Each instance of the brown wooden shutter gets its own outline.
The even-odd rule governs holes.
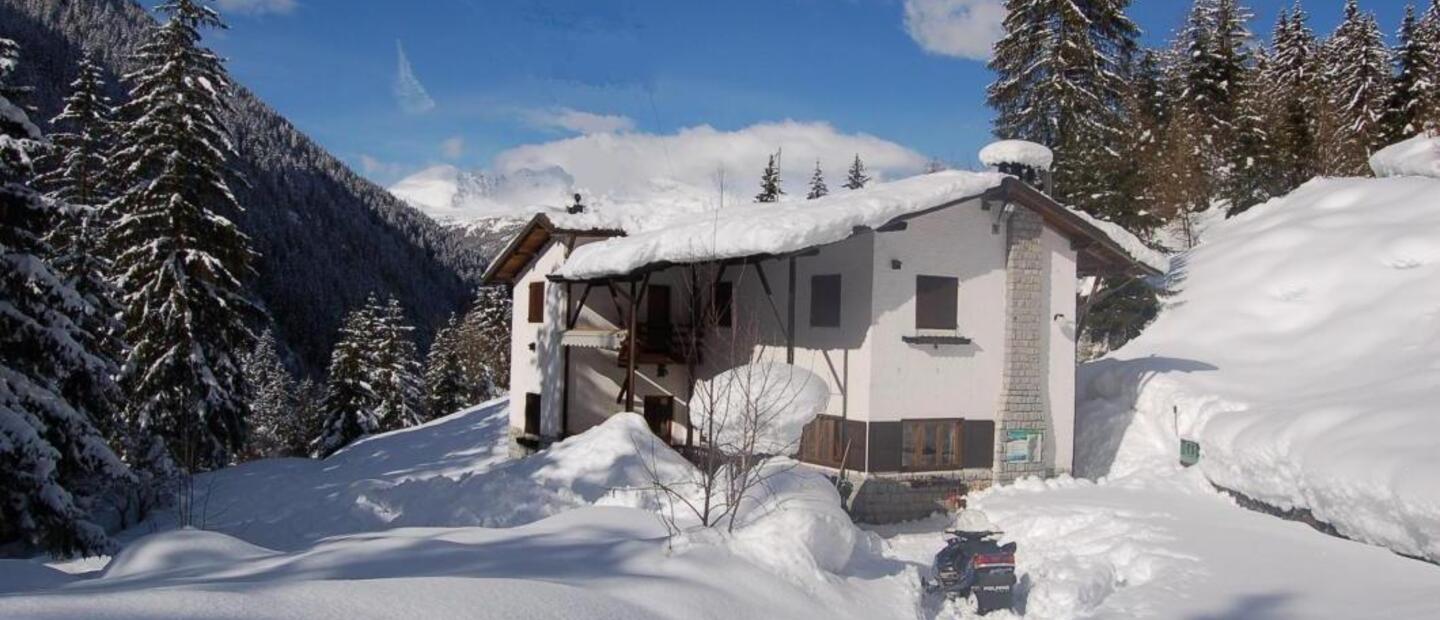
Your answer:
[[[953,330],[958,326],[957,315],[958,279],[951,277],[927,276],[917,276],[915,305],[916,311],[916,329],[930,329]]]
[[[962,425],[961,467],[966,468],[980,468],[989,469],[993,467],[996,447],[995,442],[995,425],[994,421],[970,420],[965,420]]]
[[[531,435],[539,435],[541,422],[541,395],[536,393],[526,393],[525,398],[524,425],[524,433]]]
[[[544,319],[544,306],[545,286],[545,282],[532,282],[529,286],[528,309],[528,322],[533,323],[542,323]]]
[[[733,285],[729,282],[720,282],[715,284],[714,290],[715,318],[717,326],[730,327],[733,323]]]
[[[811,281],[810,323],[811,327],[839,327],[841,323],[841,277],[838,273],[812,276]]]

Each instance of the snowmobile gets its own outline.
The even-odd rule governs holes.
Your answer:
[[[1016,583],[1014,554],[1016,550],[1016,543],[998,544],[999,532],[982,532],[947,530],[945,534],[947,539],[946,547],[936,554],[933,567],[933,579],[927,579],[924,584],[927,592],[942,594],[948,598],[961,599],[974,598],[979,614],[1003,609],[1008,610],[1013,608],[1013,593]]]

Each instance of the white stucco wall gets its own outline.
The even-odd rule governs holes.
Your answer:
[[[1057,473],[1070,471],[1073,465],[1076,357],[1075,349],[1076,325],[1076,274],[1077,256],[1069,240],[1047,227],[1042,236],[1042,243],[1049,250],[1048,273],[1046,280],[1046,296],[1049,301],[1049,329],[1045,337],[1049,352],[1048,385],[1048,401],[1054,437],[1054,462]]]
[[[563,262],[565,249],[562,244],[551,242],[545,246],[527,268],[520,273],[512,290],[512,315],[510,413],[512,428],[523,428],[526,393],[540,393],[542,397],[542,413],[541,434],[547,436],[558,435],[558,408],[560,404],[560,383],[557,379],[562,366],[562,352],[559,342],[560,333],[550,319],[562,315],[563,290],[546,282],[545,323],[532,323],[528,322],[529,290],[531,282],[541,282]]]
[[[1004,258],[1005,235],[991,232],[995,212],[982,210],[978,200],[914,218],[905,231],[878,233],[874,256],[873,328],[870,336],[874,343],[869,412],[872,420],[940,418],[995,419],[1004,360],[1005,284]],[[902,337],[915,334],[915,288],[918,275],[958,277],[958,334],[972,339],[970,345],[919,345],[902,342]],[[900,260],[900,269],[893,268],[891,260]]]

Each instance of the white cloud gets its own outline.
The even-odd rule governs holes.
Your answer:
[[[441,154],[448,159],[457,159],[464,153],[464,139],[459,136],[454,136],[443,141],[440,146]]]
[[[904,146],[867,134],[843,134],[827,123],[785,121],[753,125],[736,131],[723,131],[702,125],[663,135],[644,133],[598,133],[539,144],[516,147],[498,154],[494,161],[495,171],[507,174],[526,169],[539,170],[557,166],[573,177],[576,185],[590,192],[643,197],[659,187],[678,183],[708,195],[715,191],[717,171],[725,171],[727,191],[732,197],[748,200],[769,154],[782,150],[782,173],[787,193],[801,195],[818,158],[832,188],[838,188],[853,157],[859,153],[871,172],[880,177],[894,178],[917,173],[928,159]]]
[[[356,160],[363,175],[381,184],[387,184],[403,176],[414,168],[404,164],[382,160],[368,154],[361,154]]]
[[[221,11],[225,13],[257,15],[266,14],[287,14],[293,11],[297,5],[295,0],[217,0],[216,4]]]
[[[563,107],[540,110],[525,110],[521,114],[525,121],[535,127],[543,129],[557,129],[585,135],[593,134],[627,132],[635,129],[635,122],[631,118],[621,115],[608,115],[586,112]]]
[[[399,40],[396,42],[397,60],[397,72],[393,87],[393,91],[397,102],[403,111],[410,114],[422,114],[434,109],[436,104],[416,76]]]
[[[904,23],[907,32],[926,52],[982,61],[991,58],[993,44],[1003,36],[1003,22],[1007,14],[1003,0],[904,0]]]

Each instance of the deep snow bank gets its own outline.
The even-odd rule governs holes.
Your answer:
[[[1178,260],[1173,274],[1179,290],[1154,324],[1129,345],[1082,369],[1078,390],[1077,474],[1090,476],[1176,468],[1178,436],[1200,441],[1203,450],[1202,469],[1210,480],[1279,507],[1306,507],[1345,535],[1440,560],[1440,408],[1440,252],[1440,179],[1414,176],[1377,179],[1320,179],[1214,227],[1202,244]]]

